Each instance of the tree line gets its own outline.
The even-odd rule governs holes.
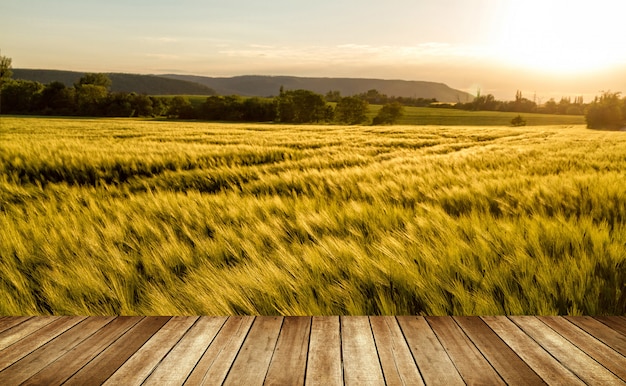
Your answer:
[[[626,98],[620,98],[620,93],[604,92],[591,103],[585,104],[582,97],[570,98],[565,96],[557,103],[553,98],[541,105],[525,97],[518,90],[514,101],[499,101],[492,95],[478,95],[471,103],[439,104],[436,99],[396,97],[390,97],[375,90],[343,98],[338,91],[330,91],[324,96],[308,90],[285,90],[281,87],[279,96],[271,98],[244,98],[237,96],[210,96],[203,103],[194,105],[187,97],[179,96],[171,98],[110,91],[111,81],[106,74],[86,73],[71,88],[60,82],[52,82],[46,85],[33,81],[12,79],[11,59],[0,55],[0,113],[75,116],[131,117],[166,117],[176,119],[195,119],[246,122],[321,123],[361,124],[366,122],[370,104],[384,105],[373,119],[372,124],[394,124],[403,114],[404,106],[430,107],[443,107],[470,110],[559,114],[584,114],[589,128],[600,128],[617,129],[626,126]]]
[[[342,97],[335,94],[336,99],[331,104],[321,95],[308,90],[285,90],[281,88],[279,96],[272,98],[244,98],[237,96],[209,96],[203,103],[194,105],[186,96],[158,97],[134,93],[110,92],[111,81],[106,74],[86,73],[71,88],[60,82],[52,82],[45,85],[35,81],[11,79],[10,64],[4,66],[0,91],[0,112],[7,114],[25,114],[67,116],[126,117],[165,117],[175,119],[197,119],[221,121],[252,122],[264,122],[271,121],[287,123],[336,123],[359,124],[366,122],[370,102],[363,96]],[[397,102],[390,102],[373,121],[377,124],[392,124],[402,115],[402,106]],[[369,95],[378,94],[375,90]]]

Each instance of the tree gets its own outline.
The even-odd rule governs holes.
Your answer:
[[[520,115],[518,115],[511,120],[511,125],[517,127],[522,126],[526,126],[526,120]]]
[[[327,107],[324,98],[320,95],[308,90],[302,90],[284,91],[281,86],[281,91],[277,99],[277,119],[279,122],[298,123],[308,123],[324,121],[327,119],[328,115]]]
[[[339,122],[351,124],[358,124],[366,120],[366,114],[368,110],[369,103],[365,100],[358,97],[344,97],[339,100],[335,109],[335,114],[336,118]]]
[[[605,129],[616,130],[624,127],[626,114],[626,100],[620,100],[620,92],[615,92],[605,91],[600,97],[596,97],[594,101],[589,105],[585,116],[587,123],[587,127],[591,129]]]
[[[6,80],[11,79],[12,75],[12,59],[4,56],[0,56],[0,113],[2,110],[2,100],[3,86]]]
[[[97,116],[104,115],[102,110],[107,99],[108,93],[105,87],[92,84],[83,84],[76,88],[76,103],[79,115],[90,116]]]
[[[69,115],[74,113],[75,109],[75,89],[66,87],[63,83],[56,81],[48,84],[43,88],[39,102],[40,103],[39,108],[44,114],[61,115]]]
[[[389,124],[394,124],[403,114],[403,107],[400,103],[396,102],[392,102],[384,105],[379,111],[373,122],[374,125]]]
[[[176,96],[169,102],[169,107],[167,111],[167,116],[170,118],[178,118],[182,119],[193,118],[194,114],[193,106],[187,97],[180,96]]]
[[[44,87],[41,83],[27,80],[10,80],[2,86],[1,112],[10,113],[17,113],[17,114],[34,112],[35,108],[38,104],[41,93]]]
[[[111,81],[106,74],[96,73],[85,73],[75,85],[76,95],[76,103],[79,114],[89,116],[97,116],[104,115],[106,100],[109,95],[109,88],[111,85]]]
[[[75,86],[80,87],[84,85],[92,85],[99,86],[103,87],[108,90],[111,86],[112,82],[109,77],[105,74],[101,73],[86,73],[80,78],[78,82]]]

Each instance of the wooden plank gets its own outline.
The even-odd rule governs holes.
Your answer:
[[[21,359],[72,327],[85,319],[85,317],[57,317],[34,332],[3,350],[0,356],[0,370],[3,370]]]
[[[486,316],[481,318],[510,348],[548,384],[585,385],[579,378],[561,364],[508,318],[500,316]]]
[[[122,385],[141,384],[150,374],[158,364],[177,343],[187,331],[198,319],[198,317],[177,317],[172,318],[157,332],[136,352],[109,378],[105,381],[104,385]]]
[[[262,385],[266,376],[277,341],[283,321],[283,317],[269,317],[261,316],[256,318],[225,380],[224,385],[245,385],[249,386]]]
[[[513,316],[509,318],[546,350],[566,367],[580,378],[587,384],[609,385],[614,384],[624,384],[621,380],[545,324],[537,318],[533,316]]]
[[[154,371],[147,379],[144,385],[182,385],[189,375],[227,319],[226,317],[201,317],[187,332],[174,348],[163,360]]]
[[[64,385],[99,385],[103,383],[127,360],[138,350],[162,327],[172,318],[169,317],[145,317],[108,347],[101,353],[65,382]]]
[[[255,318],[252,316],[231,316],[227,320],[202,357],[184,384],[189,385],[222,384],[226,377],[230,368],[246,337]]]
[[[591,317],[585,316],[575,316],[577,317],[567,316],[566,319],[576,325],[624,356],[626,356],[626,336],[623,335]]]
[[[623,380],[626,380],[626,358],[574,325],[563,318],[555,317],[539,317],[539,319],[598,362]]]
[[[504,380],[509,384],[523,385],[527,384],[537,385],[545,383],[515,352],[479,318],[475,317],[454,317],[455,320],[466,334]]]
[[[29,354],[0,373],[0,384],[20,384],[70,350],[110,322],[115,318],[112,317],[88,317],[80,323],[61,334],[38,349]]]
[[[503,385],[506,383],[502,379],[472,342],[465,334],[451,317],[426,317],[426,320],[441,342],[444,348],[452,360],[464,381],[468,384],[480,384]]]
[[[334,316],[324,317],[316,316],[312,318],[310,342],[305,384],[307,385],[324,386],[343,385],[343,381],[341,351],[340,321],[338,316]]]
[[[340,316],[341,326],[341,334],[342,352],[344,371],[344,379],[345,385],[377,385],[384,384],[384,379],[380,362],[377,353],[376,346],[371,329],[368,316]]]
[[[19,317],[0,317],[0,333],[1,333],[18,325],[32,318],[33,317],[27,316],[23,316]]]
[[[434,333],[426,321],[424,317],[412,316],[399,316],[397,318],[403,333],[419,369],[426,384],[464,385],[465,383],[450,358]]]
[[[35,332],[56,320],[60,319],[60,317],[46,316],[44,317],[34,317],[0,333],[0,350],[4,349]]]
[[[103,351],[111,344],[142,319],[142,317],[118,317],[99,330],[76,346],[66,354],[27,380],[23,385],[48,385],[61,384]],[[75,327],[82,328],[82,324]]]
[[[292,316],[284,318],[283,323],[275,350],[269,368],[264,385],[304,385],[308,350],[311,326],[311,317],[296,317]]]
[[[379,316],[371,316],[370,322],[383,372],[385,380],[385,384],[389,386],[398,385],[425,385],[405,339],[395,317]]]
[[[596,316],[595,319],[603,323],[608,326],[612,329],[626,336],[626,319],[618,317],[612,316],[599,316],[601,317]]]

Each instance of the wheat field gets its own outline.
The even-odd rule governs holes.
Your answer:
[[[3,117],[0,123],[0,315],[236,315],[367,315],[626,314],[626,133],[589,131],[582,126],[489,127],[465,126],[302,126],[151,121],[124,119],[64,119]]]

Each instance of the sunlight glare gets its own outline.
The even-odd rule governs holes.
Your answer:
[[[511,1],[502,21],[497,55],[506,62],[521,67],[564,75],[599,70],[616,65],[626,63],[626,55],[623,49],[623,35],[620,30],[622,9],[620,3],[603,0],[595,1],[564,1],[526,0],[524,1]]]

